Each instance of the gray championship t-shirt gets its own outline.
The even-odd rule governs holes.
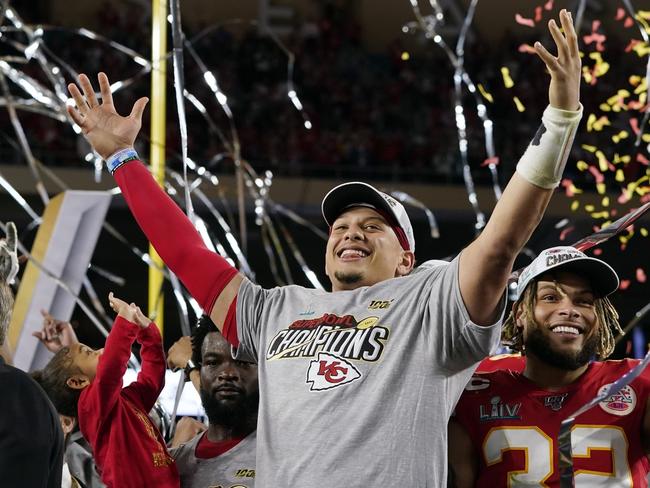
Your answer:
[[[205,431],[177,448],[170,450],[170,455],[175,459],[180,478],[182,488],[251,488],[255,487],[256,463],[256,432],[252,433],[232,448],[216,457],[207,459],[203,458],[197,458],[195,454],[196,448]]]
[[[237,321],[240,346],[236,352],[237,358],[257,361],[258,365],[260,396],[256,482],[258,488],[296,488],[445,487],[447,475],[447,422],[462,391],[479,361],[495,349],[499,341],[501,320],[489,327],[480,327],[471,322],[461,297],[458,282],[458,262],[457,258],[450,263],[421,270],[408,276],[384,281],[373,286],[333,293],[296,286],[288,286],[266,290],[245,279],[240,288],[237,301]]]

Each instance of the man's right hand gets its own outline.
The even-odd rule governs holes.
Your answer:
[[[183,336],[172,345],[167,354],[167,363],[169,368],[175,370],[180,369],[184,369],[192,356],[192,349],[191,338],[188,336]]]
[[[102,100],[101,105],[97,99],[92,85],[86,74],[80,74],[78,79],[83,95],[74,83],[68,84],[68,90],[75,102],[76,108],[68,105],[67,110],[73,121],[81,127],[84,135],[96,152],[105,160],[120,149],[132,148],[138,133],[141,127],[142,115],[149,98],[143,97],[136,101],[128,118],[118,115],[114,106],[108,78],[104,73],[100,72],[98,76],[100,91]]]

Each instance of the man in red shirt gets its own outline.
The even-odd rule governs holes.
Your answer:
[[[558,452],[558,435],[561,422],[636,365],[638,360],[589,362],[594,358],[604,360],[614,349],[613,332],[621,333],[616,312],[606,297],[618,288],[618,276],[604,261],[588,257],[571,247],[556,247],[543,251],[522,274],[518,286],[518,298],[504,327],[504,339],[514,350],[525,354],[525,363],[520,359],[505,369],[475,374],[462,395],[449,426],[449,459],[455,487],[534,486],[559,487]],[[618,392],[576,418],[572,431],[572,450],[576,488],[598,486],[647,486],[650,421],[646,400],[650,391],[650,374],[644,373]]]

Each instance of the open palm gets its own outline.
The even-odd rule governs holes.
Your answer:
[[[148,99],[144,97],[136,101],[130,113],[127,117],[122,116],[117,113],[114,106],[108,78],[104,73],[99,73],[98,78],[102,103],[99,103],[89,79],[85,74],[81,74],[78,79],[83,94],[75,84],[69,84],[68,89],[77,107],[68,106],[67,110],[72,119],[80,126],[85,136],[93,148],[104,160],[121,149],[133,147],[134,142],[141,127],[142,115]]]

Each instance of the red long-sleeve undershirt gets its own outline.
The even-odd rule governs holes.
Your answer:
[[[130,161],[117,169],[113,175],[132,213],[140,227],[170,270],[175,273],[204,310],[209,316],[219,295],[237,272],[226,260],[206,247],[201,237],[188,218],[160,187],[143,164],[138,161]],[[223,336],[235,346],[239,345],[235,318],[236,298],[230,305],[222,330]]]

